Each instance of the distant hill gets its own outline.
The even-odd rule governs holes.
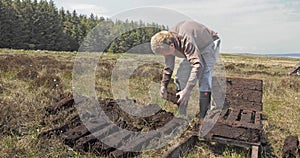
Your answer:
[[[290,53],[286,54],[266,54],[266,56],[272,56],[283,57],[287,57],[300,58],[300,53]]]
[[[289,53],[275,54],[264,54],[260,53],[262,54],[254,53],[232,53],[230,54],[245,55],[257,55],[266,56],[281,57],[289,57],[296,58],[300,58],[300,53]],[[226,54],[228,53],[223,53]]]

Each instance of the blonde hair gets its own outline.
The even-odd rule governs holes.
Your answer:
[[[153,36],[152,35],[151,42],[151,48],[154,53],[157,54],[164,50],[168,50],[170,44],[175,42],[175,38],[174,37],[170,32],[166,31],[161,31],[157,33]]]

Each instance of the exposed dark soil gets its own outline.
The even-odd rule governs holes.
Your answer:
[[[98,155],[103,156],[124,157],[132,156],[138,154],[138,153],[120,151],[112,147],[106,145],[100,141],[86,128],[86,124],[82,123],[78,114],[60,127],[41,133],[39,136],[48,137],[54,134],[61,136],[65,143],[67,145],[83,153],[88,152],[93,152]],[[122,104],[129,104],[127,103],[135,104],[135,100],[122,100],[104,99],[99,101],[99,106],[113,123],[118,126],[129,131],[145,131],[143,132],[154,130],[159,128],[163,126],[170,121],[174,117],[172,113],[167,112],[163,110],[158,111],[154,115],[147,117],[139,117],[130,115],[122,110],[119,105]],[[46,110],[49,115],[60,115],[63,111],[74,108],[74,98],[68,97],[63,99],[56,104],[47,108]],[[94,124],[97,129],[97,133],[102,133],[100,132],[109,133],[110,128],[108,124],[101,125],[104,120],[95,119],[89,122],[90,124]],[[150,106],[159,106],[157,105],[147,105]],[[153,138],[149,137],[148,139],[150,140]],[[116,141],[122,141],[121,139]]]
[[[229,104],[231,108],[240,108],[245,109],[258,111],[262,111],[262,92],[263,84],[262,80],[248,79],[232,78],[228,78],[226,84],[227,88],[226,97]]]
[[[212,140],[215,136],[247,142],[256,143],[260,141],[261,129],[262,94],[262,81],[260,80],[232,78],[227,78],[227,97],[226,99],[230,107],[229,109],[224,109],[217,123],[208,135]],[[98,155],[102,156],[123,157],[129,157],[140,153],[125,152],[120,151],[115,148],[108,146],[100,141],[87,129],[86,125],[81,122],[79,115],[75,115],[61,126],[51,130],[41,133],[40,136],[48,137],[52,135],[58,135],[63,139],[65,144],[83,153],[88,152],[93,152]],[[160,128],[174,118],[174,114],[161,110],[148,117],[141,117],[133,116],[127,113],[120,108],[120,105],[125,104],[136,104],[135,100],[124,100],[102,99],[98,104],[112,122],[119,127],[131,131],[152,131]],[[56,104],[47,108],[48,115],[56,115],[59,117],[63,111],[70,109],[74,109],[74,100],[71,96],[63,99]],[[107,138],[114,134],[121,135],[121,133],[111,133],[112,132],[109,125],[105,124],[102,120],[98,118],[91,121],[92,127],[96,130],[98,134],[108,133]],[[175,95],[176,91],[169,91],[167,99],[175,103],[177,99]],[[150,141],[153,137],[143,138]],[[159,105],[147,105],[150,107]],[[122,137],[130,137],[127,135],[123,135]],[[117,142],[123,140],[118,138]],[[135,74],[140,74],[143,72],[139,72]],[[138,146],[139,142],[135,142]]]

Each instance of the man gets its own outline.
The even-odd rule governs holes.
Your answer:
[[[174,28],[169,31],[160,31],[151,38],[151,48],[154,53],[161,54],[165,57],[165,66],[163,72],[163,76],[161,84],[160,94],[162,98],[166,95],[167,87],[170,81],[174,69],[175,57],[183,58],[181,61],[175,77],[175,81],[178,91],[177,96],[179,96],[178,103],[182,106],[187,106],[191,91],[198,81],[200,94],[200,112],[198,116],[201,120],[204,118],[209,107],[211,98],[212,73],[219,50],[220,40],[216,33],[203,25],[193,21],[183,21],[175,26]]]

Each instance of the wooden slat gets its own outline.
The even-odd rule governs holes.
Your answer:
[[[241,141],[233,139],[226,138],[215,136],[212,140],[219,143],[225,144],[232,145],[240,147],[244,147],[248,148],[254,146],[260,146],[260,142],[258,143],[256,143]]]
[[[235,119],[237,119],[240,112],[240,109],[232,109],[230,114],[229,114],[228,118],[226,122],[229,124],[231,124],[237,120]]]
[[[242,113],[241,118],[241,122],[250,123],[251,123],[251,121],[252,111],[245,111],[245,109]]]
[[[224,119],[224,118],[228,111],[229,115],[231,113],[231,109],[227,108],[229,109],[226,109],[222,110],[222,111],[220,115],[219,119],[225,120],[228,118]]]
[[[255,121],[256,126],[257,125],[261,125],[261,112],[256,112]]]
[[[252,146],[251,157],[252,158],[258,158],[259,154],[258,156],[259,152],[259,146],[254,146],[256,145]]]

